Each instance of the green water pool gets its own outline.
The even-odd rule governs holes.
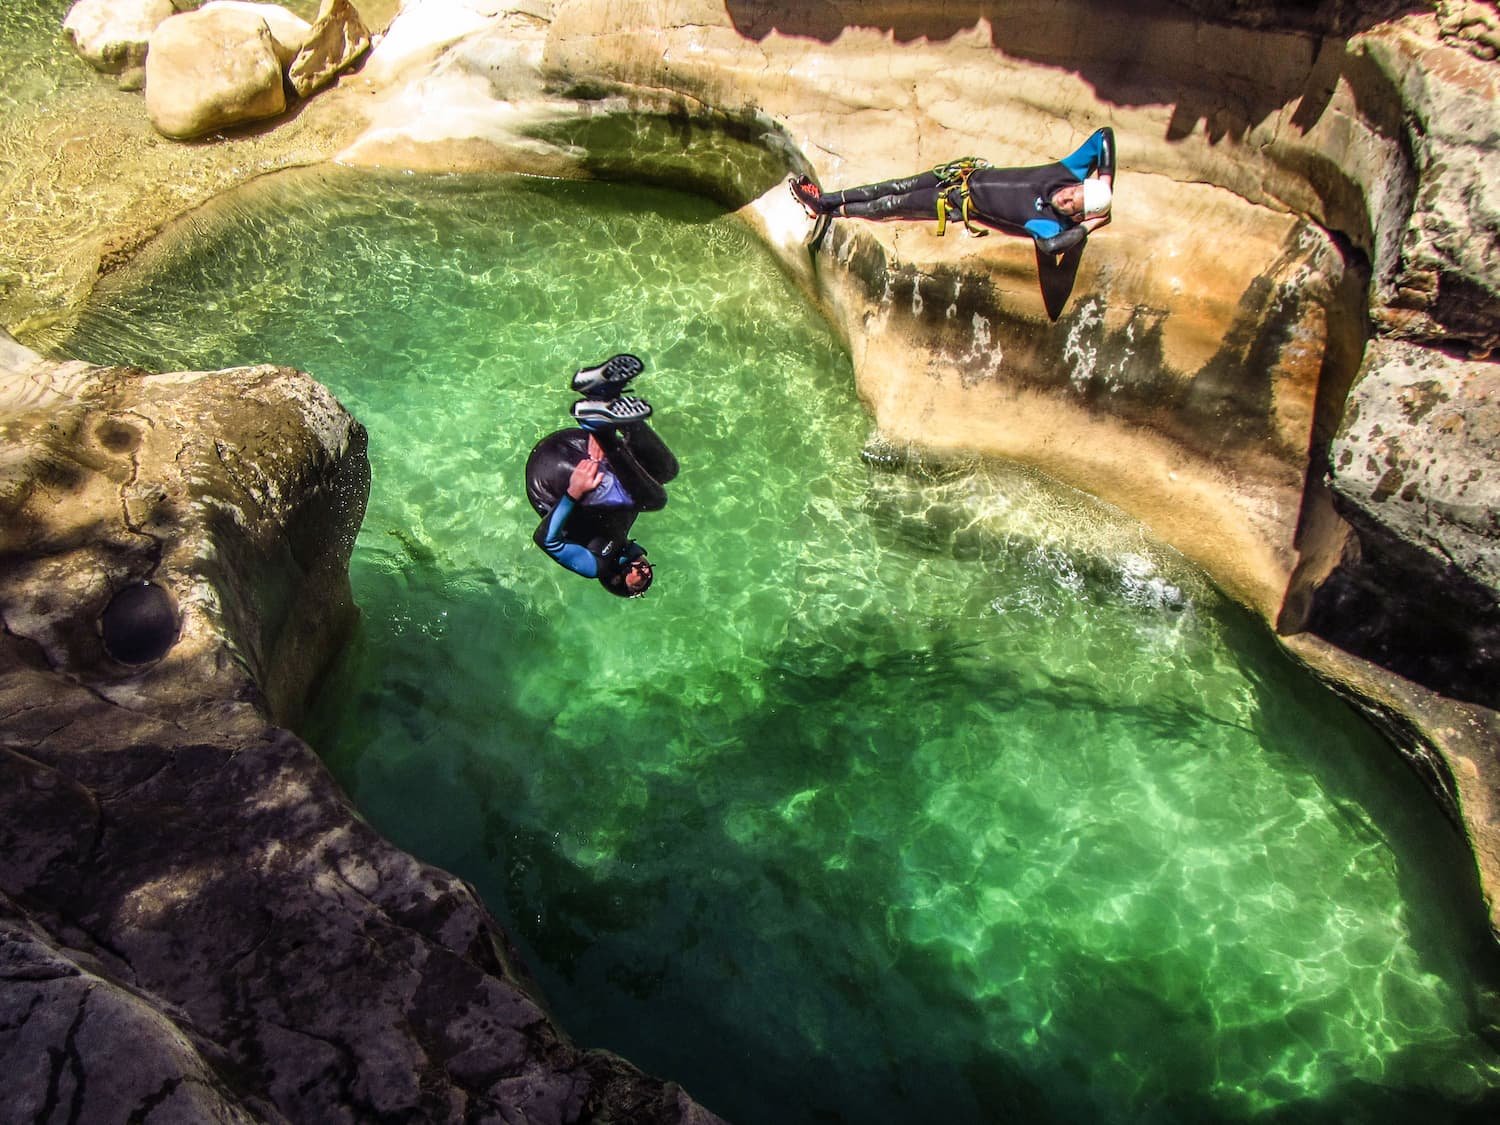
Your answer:
[[[351,569],[364,620],[304,730],[375,826],[408,849],[471,880],[517,939],[569,1033],[674,1079],[733,1122],[766,1123],[1482,1120],[1499,1108],[1495,970],[1467,854],[1415,777],[1356,715],[1289,663],[1266,634],[1168,550],[1100,504],[1015,468],[977,463],[923,464],[884,444],[855,399],[848,357],[743,226],[704,201],[660,190],[522,179],[426,178],[323,169],[268,179],[195,217],[102,290],[68,350],[88,360],[187,370],[266,361],[297,365],[325,381],[369,428],[375,485]],[[637,387],[684,466],[668,507],[636,525],[659,570],[647,599],[621,602],[537,552],[521,477],[531,443],[569,422],[571,371],[623,349],[647,360]]]

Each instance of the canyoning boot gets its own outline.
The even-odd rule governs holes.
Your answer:
[[[794,198],[804,210],[809,218],[818,219],[824,214],[821,201],[821,191],[806,175],[793,177],[789,181],[789,188]]]
[[[613,356],[602,364],[581,369],[574,375],[571,385],[574,391],[590,399],[606,400],[618,397],[629,382],[643,371],[644,364],[637,356],[622,353]]]
[[[641,422],[650,417],[652,410],[650,404],[641,399],[628,396],[622,396],[606,400],[582,399],[572,405],[572,415],[586,428],[599,428]]]

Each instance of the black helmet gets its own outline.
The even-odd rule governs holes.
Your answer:
[[[653,569],[643,550],[623,566],[609,575],[601,575],[599,579],[604,588],[616,596],[631,598],[643,596],[650,587],[653,580]],[[644,567],[642,574],[644,582],[637,590],[630,590],[626,583],[627,576],[638,567]]]

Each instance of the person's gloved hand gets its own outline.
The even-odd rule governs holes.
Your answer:
[[[570,476],[567,491],[568,496],[577,501],[581,499],[600,484],[602,475],[598,462],[593,459],[583,459],[575,466]]]

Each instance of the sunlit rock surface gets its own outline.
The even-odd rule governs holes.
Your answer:
[[[370,33],[354,6],[346,0],[324,0],[315,23],[311,27],[298,52],[287,65],[287,77],[300,97],[306,97],[327,85],[341,72],[354,63],[370,46]]]
[[[313,24],[281,4],[230,0],[77,0],[64,21],[64,31],[77,53],[100,71],[119,75],[120,88],[135,91],[147,86],[146,110],[158,133],[179,140],[190,140],[218,130],[239,128],[281,114],[296,103],[330,84],[371,46],[370,32],[350,0],[321,0]],[[380,10],[391,0],[370,0]]]
[[[177,11],[172,0],[79,0],[69,11],[63,26],[64,33],[80,55],[100,72],[117,75],[143,66],[150,37],[156,26]]]
[[[242,15],[258,19],[265,23],[271,35],[273,47],[280,65],[284,68],[288,66],[305,44],[312,27],[307,21],[279,4],[254,2],[256,0],[209,0],[194,9],[202,14],[227,11],[236,11]]]
[[[1286,634],[1289,648],[1377,715],[1465,825],[1500,923],[1500,724],[1493,709],[1495,580],[1490,426],[1500,268],[1500,133],[1496,110],[1500,22],[1493,3],[1453,0],[1427,5],[1189,0],[1181,4],[839,0],[814,5],[743,0],[409,0],[359,69],[272,132],[231,134],[221,145],[156,149],[121,108],[114,130],[57,125],[38,138],[46,173],[4,195],[0,225],[30,283],[5,287],[0,309],[33,340],[51,339],[96,272],[217,191],[275,167],[327,159],[427,171],[496,169],[553,175],[646,176],[713,195],[743,212],[849,341],[861,392],[888,441],[1012,456],[1128,509]],[[779,173],[804,170],[830,188],[909,173],[970,152],[1004,164],[1056,159],[1106,123],[1119,137],[1120,179],[1113,223],[1090,241],[1074,272],[1047,276],[1025,239],[934,235],[934,224],[837,224],[819,233],[789,198]],[[685,154],[662,145],[715,130],[760,143],[777,173],[734,166],[711,146]],[[87,223],[33,220],[81,213],[79,184],[93,186]],[[632,129],[642,114],[670,117],[671,130]],[[1430,621],[1455,631],[1434,642]]]
[[[466,885],[399,852],[358,819],[314,752],[284,728],[353,618],[346,566],[370,485],[364,430],[323,387],[294,370],[268,366],[172,375],[47,362],[0,335],[0,555],[0,726],[0,1056],[6,1059],[0,1119],[259,1121],[504,1120],[523,1109],[529,1120],[714,1121],[675,1086],[645,1076],[610,1054],[572,1048],[538,1005],[497,926]],[[148,581],[167,593],[178,620],[160,647],[142,651],[108,612],[118,595]]]
[[[195,138],[226,126],[237,125],[274,116],[285,110],[281,55],[285,51],[263,18],[244,7],[228,4],[173,16],[154,31],[146,61],[146,105],[152,124],[165,136],[181,139]]]

